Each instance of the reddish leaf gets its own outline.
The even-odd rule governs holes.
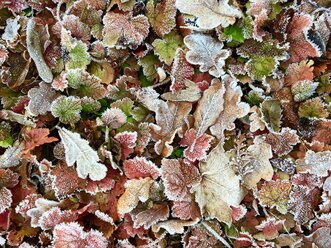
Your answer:
[[[135,158],[128,160],[124,161],[123,166],[124,171],[126,176],[130,179],[137,179],[142,177],[146,177],[150,176],[154,179],[158,178],[160,174],[159,170],[156,166],[152,161],[148,161],[145,157],[135,157]]]
[[[36,128],[38,129],[25,130],[24,135],[26,141],[25,146],[25,153],[28,153],[37,147],[48,143],[51,143],[58,140],[57,138],[53,137],[48,137],[48,136],[50,133],[49,129],[45,128]]]
[[[121,144],[121,159],[124,160],[135,150],[133,149],[136,145],[137,137],[137,133],[135,132],[130,132],[124,131],[126,132],[119,133],[115,135],[115,139]]]
[[[196,219],[201,217],[200,209],[196,202],[195,202],[192,200],[188,201],[177,201],[173,202],[173,204],[171,208],[173,217],[179,218],[183,220]]]

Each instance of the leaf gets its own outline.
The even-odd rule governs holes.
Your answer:
[[[103,22],[105,26],[103,30],[103,38],[104,44],[110,47],[117,45],[121,45],[133,47],[140,45],[147,36],[148,34],[149,25],[147,17],[143,15],[132,16],[132,12],[122,13],[108,12],[103,18]]]
[[[243,180],[243,184],[246,188],[251,189],[256,186],[257,183],[262,179],[269,181],[271,180],[274,172],[269,159],[272,158],[272,153],[271,146],[266,142],[262,136],[257,136],[254,140],[254,144],[250,145],[247,150],[248,153],[251,157],[250,161],[248,165],[251,167],[251,171],[245,175],[244,174]]]
[[[21,144],[19,145],[16,143],[15,142],[13,146],[6,149],[4,153],[0,156],[0,168],[8,168],[17,166],[20,162],[21,158],[22,147],[23,145]]]
[[[3,188],[0,188],[0,196],[1,200],[0,207],[0,214],[4,213],[7,209],[11,207],[12,201],[12,194],[10,190],[5,187],[1,187]]]
[[[0,147],[5,148],[12,146],[13,142],[13,138],[11,134],[11,126],[6,122],[1,122],[0,125]]]
[[[171,86],[170,88],[172,92],[175,92],[183,88],[187,79],[191,79],[194,74],[194,69],[192,65],[186,60],[185,54],[183,50],[179,48],[178,50],[177,48],[176,54],[174,58],[171,70],[172,82]]]
[[[223,109],[225,89],[224,85],[217,79],[213,79],[210,87],[204,92],[202,97],[199,101],[196,109],[194,113],[195,123],[194,121],[194,126],[196,130],[196,137],[200,137],[204,133],[206,132],[209,127],[215,123]]]
[[[140,179],[136,179],[128,180],[125,184],[125,190],[124,194],[122,194],[118,201],[117,210],[120,216],[130,212],[138,205],[139,201],[144,202],[146,202],[149,198],[150,190],[151,184],[152,186],[153,180],[149,177],[145,177],[147,178]]]
[[[237,50],[238,55],[250,59],[246,62],[245,67],[251,77],[256,80],[261,80],[267,76],[271,75],[278,65],[280,60],[284,60],[286,57],[286,48],[279,45],[277,41],[269,38],[261,42],[256,41],[252,39],[248,40],[241,46]]]
[[[162,159],[162,164],[161,169],[162,177],[165,189],[165,193],[169,200],[178,201],[188,201],[191,199],[189,189],[191,186],[199,181],[200,177],[198,169],[194,165],[190,163],[186,163],[182,160],[170,159]]]
[[[68,52],[69,52],[68,57],[68,61],[66,61],[66,68],[69,69],[86,69],[88,64],[90,64],[91,60],[90,55],[88,52],[88,48],[86,44],[81,41],[77,41],[72,44]]]
[[[272,208],[276,207],[276,208],[280,213],[285,214],[287,213],[287,204],[289,200],[289,194],[290,196],[292,186],[290,182],[285,180],[275,180],[277,181],[272,181],[264,182],[261,187],[259,191],[255,194],[260,203],[261,206],[266,206]]]
[[[267,134],[266,138],[266,142],[270,144],[272,148],[273,152],[281,156],[285,155],[292,151],[293,147],[294,146],[298,143],[300,142],[299,137],[296,133],[296,130],[293,130],[289,128],[282,128],[281,132],[279,133],[271,133]]]
[[[58,96],[54,90],[53,91],[50,85],[43,82],[41,82],[37,88],[33,88],[28,91],[28,96],[30,99],[27,108],[32,114],[37,115],[43,115],[47,113],[47,112],[51,110],[51,105],[52,103]]]
[[[124,131],[124,132],[116,134],[114,138],[121,144],[121,159],[124,160],[134,151],[134,147],[136,146],[137,136],[137,132],[132,132]]]
[[[24,153],[27,153],[33,150],[37,147],[41,146],[48,143],[51,143],[58,140],[57,138],[53,137],[48,137],[50,133],[50,130],[47,128],[35,128],[37,129],[33,129],[26,131],[24,131],[23,134],[26,142],[25,143],[25,148]]]
[[[220,25],[223,27],[226,27],[232,24],[236,21],[236,18],[241,18],[242,14],[240,10],[230,5],[228,0],[221,1],[213,0],[192,0],[188,1],[184,0],[176,0],[176,7],[183,13],[184,13],[196,16],[198,18],[197,21],[198,26],[204,29],[211,29],[215,28]]]
[[[291,90],[294,97],[294,101],[297,102],[303,101],[311,97],[315,92],[318,86],[318,84],[317,82],[313,82],[306,80],[302,81],[300,81],[293,85],[292,84]]]
[[[185,233],[184,232],[184,227],[191,226],[193,226],[199,222],[199,219],[191,220],[182,220],[172,219],[174,220],[163,221],[165,222],[160,222],[152,226],[152,230],[155,232],[158,232],[161,228],[166,230],[170,235],[179,234]]]
[[[301,14],[295,13],[289,23],[287,27],[287,39],[290,44],[289,52],[290,56],[289,62],[299,62],[310,57],[317,57],[321,56],[321,52],[317,45],[316,45],[308,39],[308,31],[312,27],[313,21],[311,16],[307,14]]]
[[[148,0],[147,2],[146,9],[146,15],[153,29],[157,35],[162,37],[166,34],[170,33],[170,32],[176,25],[176,13],[177,11],[175,5],[175,0],[168,0],[162,1],[157,3],[152,0]]]
[[[277,220],[273,217],[268,217],[267,219],[263,221],[257,227],[256,225],[257,230],[259,230],[263,232],[264,236],[267,240],[272,240],[278,237],[279,236],[279,232],[283,227],[285,221],[283,220]]]
[[[224,89],[225,87],[225,92],[223,96],[223,108],[216,121],[211,127],[211,133],[219,139],[224,136],[224,130],[233,130],[235,127],[234,121],[239,118],[241,118],[248,114],[250,108],[248,104],[241,101],[241,98],[243,94],[241,88],[237,83],[236,80],[228,75],[226,75],[222,78],[222,82]],[[221,104],[220,100],[217,104]]]
[[[21,16],[17,16],[14,18],[9,18],[6,20],[6,24],[4,32],[1,38],[7,42],[12,43],[14,43],[17,39],[19,34],[18,32],[21,26],[19,23],[20,17]]]
[[[51,108],[52,115],[59,118],[59,121],[66,124],[71,123],[75,123],[79,121],[81,117],[80,113],[82,109],[81,102],[79,98],[72,96],[67,97],[63,95],[59,97],[52,103]]]
[[[200,136],[198,137],[197,138],[195,129],[191,128],[185,132],[184,136],[181,141],[180,144],[182,146],[187,146],[187,147],[184,151],[184,157],[188,159],[193,162],[197,160],[201,161],[207,157],[207,152],[210,148],[211,144],[210,144],[214,137],[204,133]]]
[[[72,222],[68,223],[62,223],[55,226],[54,233],[54,248],[71,247],[89,247],[100,248],[107,247],[108,243],[107,239],[103,235],[101,232],[92,229],[91,231],[87,232],[84,231],[82,226],[81,226],[76,222]]]
[[[152,54],[148,54],[141,58],[139,58],[138,63],[143,69],[143,73],[147,80],[152,81],[156,79],[157,77],[157,72],[156,67],[161,64],[160,63],[156,55]]]
[[[100,119],[104,125],[110,126],[110,127],[115,129],[120,127],[127,122],[127,117],[123,111],[118,108],[114,107],[116,108],[109,108],[104,112],[103,113]]]
[[[137,227],[143,226],[145,229],[149,229],[151,226],[156,224],[157,222],[167,220],[170,212],[167,203],[163,203],[161,204],[155,204],[150,208],[146,210],[144,210],[133,216],[133,220],[135,224],[136,228]]]
[[[27,49],[31,58],[32,58],[35,63],[37,69],[40,77],[42,78],[42,80],[48,83],[51,83],[53,79],[52,71],[51,70],[46,63],[44,57],[43,58],[43,53],[40,35],[41,31],[40,29],[41,27],[36,26],[36,24],[33,18],[28,20],[27,27],[26,35],[28,36],[26,37],[27,43]]]
[[[304,118],[325,118],[329,116],[329,114],[320,98],[319,97],[315,97],[315,98],[307,100],[306,101],[301,103],[299,107],[298,113],[299,117]]]
[[[123,168],[126,176],[130,179],[137,179],[147,177],[151,177],[154,179],[158,178],[160,174],[159,170],[156,166],[152,161],[148,161],[145,157],[136,157],[134,158],[129,160],[125,160],[123,163]]]
[[[156,142],[154,146],[155,152],[160,155],[162,154],[165,158],[166,157],[170,156],[174,148],[171,145],[176,134],[177,133],[182,131],[182,126],[183,126],[192,107],[190,103],[184,102],[168,102],[166,103],[162,101],[158,105],[156,112],[156,124],[150,124],[151,132],[152,136],[150,137]]]
[[[200,211],[199,207],[196,202],[195,202],[191,200],[189,201],[174,201],[171,209],[173,218],[174,217],[179,218],[183,220],[196,219],[201,217]]]
[[[154,53],[159,56],[160,60],[170,66],[176,54],[177,49],[183,46],[183,43],[181,35],[180,35],[175,32],[171,32],[171,33],[164,35],[163,39],[155,39],[153,43],[152,44],[154,47]]]
[[[65,159],[68,165],[68,166],[72,166],[76,161],[77,168],[77,172],[79,177],[85,179],[88,175],[91,180],[96,181],[102,180],[106,176],[107,168],[104,164],[98,163],[99,159],[97,152],[92,149],[89,145],[87,141],[81,138],[79,134],[70,131],[64,128],[62,128],[58,131],[65,149]]]
[[[98,100],[104,97],[106,97],[105,96],[107,92],[99,78],[95,76],[90,74],[84,70],[82,69],[74,69],[68,71],[67,74],[68,86],[74,89],[74,94],[79,96],[82,97],[86,97],[84,96],[90,97],[96,100]]]
[[[232,220],[232,211],[230,206],[238,206],[243,198],[244,197],[244,193],[240,185],[240,179],[235,174],[231,167],[229,153],[227,153],[223,150],[222,143],[219,143],[210,153],[206,161],[207,162],[199,162],[199,169],[201,177],[201,181],[192,187],[191,191],[195,194],[195,200],[198,204],[204,217],[213,219],[214,218],[221,222],[225,222],[229,225]]]
[[[300,81],[307,80],[311,81],[314,77],[313,71],[314,67],[313,68],[314,61],[310,60],[304,60],[299,63],[294,63],[290,64],[286,70],[285,78],[285,82],[287,86],[290,86]]]
[[[308,170],[311,173],[318,176],[322,176],[323,177],[328,176],[328,170],[330,170],[331,156],[331,151],[315,152],[309,149],[306,153],[303,163],[304,169]]]
[[[263,101],[260,106],[262,110],[262,117],[267,126],[271,131],[278,132],[280,131],[281,121],[281,116],[282,110],[280,101],[272,99],[267,99]]]
[[[203,34],[196,33],[189,35],[184,38],[184,42],[189,50],[186,54],[186,58],[189,63],[197,65],[200,65],[200,72],[209,72],[212,76],[219,77],[225,73],[223,69],[225,64],[225,60],[230,56],[231,52],[227,49],[223,49],[223,43],[217,40],[210,36]]]
[[[185,84],[185,88],[179,89],[172,93],[171,92],[163,93],[161,97],[166,100],[171,101],[175,101],[175,102],[179,101],[194,102],[199,100],[201,96],[200,90],[199,86],[195,83],[189,80],[185,80],[183,84],[183,87]]]

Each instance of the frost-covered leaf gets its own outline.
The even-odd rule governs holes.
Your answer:
[[[219,77],[225,73],[223,69],[225,64],[225,60],[231,55],[231,51],[227,49],[222,49],[224,45],[219,41],[208,35],[196,33],[197,34],[192,34],[185,37],[184,40],[185,45],[190,49],[186,54],[186,60],[192,64],[200,65],[200,71],[205,72],[209,72],[212,76]]]
[[[160,60],[164,62],[169,66],[172,62],[176,54],[177,49],[183,46],[182,38],[181,35],[180,35],[175,32],[171,32],[171,33],[164,35],[163,39],[155,39],[153,43],[152,44],[154,47],[154,53],[159,56]]]
[[[0,188],[0,196],[1,200],[0,207],[0,214],[7,210],[11,206],[12,202],[12,194],[10,190],[5,187],[1,187],[3,188]]]
[[[183,84],[183,88],[181,89],[179,89],[172,93],[171,92],[163,93],[161,97],[166,100],[171,101],[181,101],[194,102],[199,100],[201,96],[200,90],[199,86],[195,83],[189,80],[185,80]]]
[[[154,146],[155,151],[157,154],[161,154],[165,157],[170,156],[173,150],[171,144],[177,132],[181,132],[183,126],[192,107],[190,103],[184,102],[168,102],[166,103],[162,101],[158,105],[156,112],[156,124],[150,124],[152,136],[152,139],[156,142]]]
[[[159,170],[156,166],[152,161],[148,161],[145,157],[135,157],[135,158],[123,161],[123,168],[126,176],[130,179],[137,179],[147,177],[151,177],[154,179],[158,178],[160,174]]]
[[[54,241],[53,239],[54,247],[56,248],[71,247],[69,248],[78,247],[85,247],[102,248],[107,247],[108,243],[107,239],[103,235],[102,233],[98,231],[93,229],[88,232],[83,231],[83,227],[76,222],[71,222],[69,223],[62,223],[55,226],[54,233]]]
[[[66,68],[69,69],[78,69],[78,68],[82,69],[86,69],[87,65],[90,64],[91,60],[90,56],[88,52],[88,48],[86,44],[81,41],[76,41],[69,49],[68,58],[66,62]]]
[[[106,176],[107,168],[104,164],[98,163],[99,159],[97,152],[92,149],[89,145],[88,140],[82,139],[78,133],[72,132],[64,128],[62,128],[58,131],[65,149],[65,159],[69,167],[76,163],[78,176],[85,179],[88,175],[91,180],[98,181],[102,179]]]
[[[329,116],[329,113],[325,107],[325,106],[321,99],[317,97],[315,97],[315,98],[307,100],[304,102],[300,103],[299,109],[298,112],[299,117],[308,118],[325,118]]]
[[[278,65],[280,60],[284,60],[286,57],[286,47],[280,46],[277,41],[270,38],[268,38],[263,41],[259,42],[253,39],[247,40],[244,44],[240,46],[237,50],[238,55],[250,59],[246,62],[245,67],[251,77],[256,80],[261,80],[267,76],[271,75],[271,73],[275,70],[277,65]]]
[[[240,10],[229,4],[228,0],[221,1],[213,0],[176,0],[176,7],[183,13],[184,13],[196,16],[198,18],[197,22],[198,26],[204,29],[212,29],[220,25],[223,27],[227,27],[227,26],[232,24],[237,20],[235,19],[243,16]]]
[[[290,64],[286,70],[285,79],[285,84],[289,86],[303,80],[309,80],[309,81],[313,80],[314,76],[313,71],[314,67],[312,66],[314,62],[311,60],[304,60],[299,63],[294,63]]]
[[[183,220],[196,219],[201,217],[200,210],[198,204],[192,200],[188,201],[174,201],[172,207],[171,206],[172,216],[178,218],[179,218]]]
[[[182,160],[170,159],[163,159],[161,169],[163,182],[165,187],[165,193],[169,200],[178,201],[189,201],[190,199],[189,187],[198,182],[200,178],[199,172],[197,167],[190,163],[186,163]]]
[[[90,97],[97,100],[103,98],[106,94],[106,90],[103,85],[100,79],[94,75],[91,74],[82,69],[74,69],[68,71],[67,74],[68,86],[74,89],[74,94],[75,94],[81,97],[86,97],[84,96]]]
[[[43,50],[41,42],[41,38],[40,35],[42,26],[37,26],[33,18],[30,18],[27,24],[27,33],[26,31],[27,37],[26,36],[27,42],[27,49],[31,58],[32,58],[35,63],[37,69],[40,77],[47,83],[51,83],[53,79],[53,75],[51,70],[48,66],[43,56]]]
[[[295,145],[300,142],[298,135],[297,136],[296,131],[288,128],[283,128],[280,133],[271,133],[267,134],[266,138],[266,142],[270,144],[272,148],[273,152],[274,152],[280,156],[285,155],[292,151],[294,145]]]
[[[272,240],[279,236],[279,232],[283,227],[285,221],[283,220],[277,220],[273,217],[268,217],[268,218],[257,226],[256,225],[257,230],[259,230],[263,232],[264,236],[267,240]]]
[[[176,23],[175,19],[176,13],[175,0],[167,0],[159,2],[156,2],[152,0],[148,0],[147,4],[146,5],[146,15],[153,29],[158,36],[162,36],[169,33],[176,25]]]
[[[13,143],[13,138],[11,134],[11,126],[6,122],[1,122],[0,125],[0,147],[5,148],[6,148],[10,147]]]
[[[58,97],[55,91],[53,90],[52,89],[50,85],[43,82],[41,82],[37,88],[33,88],[28,91],[28,95],[30,99],[27,108],[32,114],[37,115],[43,115],[47,113],[47,112],[51,110],[51,105],[54,100]]]
[[[225,75],[222,79],[222,84],[224,85],[225,91],[223,98],[223,108],[215,123],[211,126],[210,130],[213,135],[220,139],[222,137],[225,130],[232,130],[235,128],[234,121],[239,118],[241,118],[248,114],[249,110],[249,105],[241,101],[241,98],[243,94],[241,87],[237,83],[235,79],[228,75]],[[221,101],[217,103],[221,105]]]
[[[70,123],[75,123],[79,121],[81,117],[80,118],[80,113],[82,109],[81,102],[79,98],[72,96],[67,97],[65,96],[60,96],[54,101],[53,102],[51,106],[51,111],[53,116],[59,118],[60,122],[67,124]]]
[[[143,69],[143,73],[147,80],[152,82],[154,80],[157,78],[157,66],[161,64],[160,63],[157,56],[153,54],[148,54],[141,58],[139,58],[138,63]]]
[[[157,224],[152,226],[152,230],[155,232],[158,232],[161,228],[166,230],[170,235],[179,234],[185,233],[184,232],[184,227],[193,226],[199,222],[199,219],[191,220],[184,220],[172,219],[174,220],[163,221],[165,222],[160,222]]]
[[[146,202],[149,198],[150,192],[150,188],[153,182],[153,180],[149,177],[145,177],[147,178],[140,179],[136,179],[128,180],[125,184],[125,191],[121,196],[118,201],[117,210],[120,215],[123,215],[130,212],[138,205],[139,201],[144,202]]]
[[[181,146],[187,147],[184,151],[184,157],[188,159],[193,162],[197,160],[201,161],[207,157],[207,152],[211,146],[210,142],[213,140],[213,136],[204,133],[200,136],[198,136],[197,138],[195,129],[191,128],[192,129],[187,130],[184,135],[180,143]]]
[[[133,216],[133,220],[135,224],[135,226],[139,227],[142,226],[146,229],[150,228],[153,225],[160,221],[162,221],[167,220],[170,212],[169,209],[168,205],[165,203],[161,204],[154,204],[151,208],[144,210]]]
[[[16,18],[8,18],[6,21],[6,27],[3,34],[2,35],[2,39],[6,41],[7,42],[12,43],[16,41],[18,37],[19,34],[18,31],[19,30],[21,26],[19,23],[20,16],[16,16]]]
[[[199,101],[196,109],[194,113],[195,123],[194,121],[194,126],[196,130],[196,136],[199,137],[206,132],[209,127],[214,124],[223,110],[225,87],[218,79],[213,79],[212,84],[203,94],[202,98]]]
[[[318,86],[318,83],[316,82],[312,82],[308,80],[304,80],[298,82],[293,85],[292,84],[291,90],[294,97],[294,101],[298,102],[303,101],[307,99],[313,95]]]
[[[19,174],[16,173],[9,169],[0,169],[0,188],[4,187],[11,188],[15,187],[19,182]]]
[[[25,151],[23,152],[28,152],[32,151],[36,147],[40,146],[44,144],[51,143],[58,140],[56,137],[49,137],[50,131],[49,129],[45,128],[35,128],[37,129],[32,129],[24,132],[23,134],[26,142],[25,143]]]
[[[7,148],[5,152],[0,156],[0,168],[8,168],[17,166],[20,162],[21,158],[22,147],[23,145],[14,144],[12,147]]]
[[[136,147],[137,136],[137,132],[132,132],[124,131],[124,132],[116,134],[114,138],[121,144],[121,159],[126,159],[134,150],[135,145]]]
[[[186,59],[184,51],[181,49],[177,49],[176,54],[174,58],[171,70],[172,81],[171,88],[172,92],[177,91],[181,89],[185,86],[185,82],[187,79],[191,79],[194,74],[194,70],[193,67]]]
[[[292,185],[307,188],[307,190],[311,190],[315,188],[315,187],[319,187],[319,189],[322,185],[322,181],[321,177],[318,176],[313,174],[305,173],[296,173],[298,174],[293,175],[291,179]]]
[[[292,186],[290,182],[289,181],[281,180],[275,180],[277,181],[272,181],[264,182],[261,187],[259,191],[255,193],[257,198],[262,206],[266,206],[271,208],[276,207],[276,208],[280,213],[285,214],[286,214],[287,210],[287,204],[289,200],[289,196],[291,191]]]
[[[311,173],[318,176],[328,176],[328,171],[331,170],[330,166],[331,160],[331,152],[329,151],[319,152],[315,152],[309,149],[306,153],[304,160],[303,168],[307,170]]]
[[[147,36],[148,35],[149,23],[147,17],[142,15],[132,16],[132,12],[126,13],[122,13],[108,12],[103,18],[103,22],[105,26],[103,30],[103,40],[106,45],[110,47],[117,45],[129,45],[130,47],[134,47],[140,45]]]
[[[321,54],[321,52],[317,45],[308,39],[308,31],[312,26],[313,22],[311,16],[307,14],[295,14],[292,18],[289,23],[287,29],[287,39],[290,44],[289,52],[290,56],[289,62],[299,62],[304,59],[311,57],[319,57]]]
[[[252,157],[249,162],[249,166],[253,169],[243,177],[243,184],[246,188],[251,189],[262,179],[267,181],[271,180],[274,172],[269,159],[272,158],[272,153],[271,146],[267,143],[265,141],[262,136],[257,136],[254,140],[254,144],[250,145],[247,150],[248,154]]]
[[[109,108],[104,112],[103,113],[100,119],[102,121],[103,125],[108,125],[112,128],[116,128],[115,129],[120,127],[127,122],[127,117],[123,111],[118,108],[114,107],[116,108]]]
[[[219,143],[210,153],[206,161],[207,162],[199,162],[199,171],[201,175],[201,181],[192,187],[192,192],[195,193],[195,201],[198,203],[202,213],[207,218],[215,218],[219,221],[230,224],[232,220],[232,211],[230,206],[238,206],[243,198],[244,197],[244,193],[240,185],[240,180],[238,176],[236,176],[230,164],[229,152],[228,154],[223,150],[222,143]]]

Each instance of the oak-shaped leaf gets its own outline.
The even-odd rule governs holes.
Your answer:
[[[201,134],[198,138],[196,135],[196,130],[192,128],[188,130],[187,130],[184,135],[180,143],[181,146],[187,147],[184,151],[184,157],[188,159],[193,162],[197,160],[201,161],[207,157],[207,152],[210,148],[211,144],[210,144],[214,137],[205,133]]]
[[[40,82],[39,87],[33,88],[28,91],[28,96],[30,99],[27,108],[32,114],[37,115],[43,115],[47,113],[47,112],[51,110],[51,105],[52,103],[58,96],[54,90],[52,89],[50,85],[45,83],[46,82]]]
[[[125,184],[125,191],[118,200],[117,209],[119,215],[123,215],[130,212],[138,205],[139,201],[144,202],[145,202],[149,199],[150,191],[151,186],[153,182],[152,178],[148,177],[146,177],[142,179],[134,179],[128,180]]]
[[[167,220],[169,216],[170,211],[167,203],[166,202],[159,204],[155,204],[150,208],[133,215],[134,226],[137,227],[143,226],[145,229],[149,229],[151,226],[156,224],[157,222]]]
[[[181,35],[175,32],[171,32],[171,33],[164,35],[163,39],[155,39],[152,44],[154,47],[154,53],[159,56],[160,60],[170,66],[176,54],[177,49],[183,46],[183,43]]]
[[[224,75],[222,78],[222,84],[224,85],[225,91],[223,98],[223,107],[221,112],[216,120],[216,122],[210,127],[211,133],[215,136],[220,139],[223,135],[225,130],[233,130],[235,127],[234,121],[239,118],[241,118],[248,114],[250,108],[247,103],[240,101],[243,94],[241,87],[239,86],[234,78],[228,75]],[[222,104],[219,101],[218,104]]]
[[[102,233],[98,231],[93,229],[88,232],[83,231],[83,227],[76,222],[70,222],[68,223],[62,223],[55,226],[54,231],[54,237],[53,244],[55,248],[70,247],[87,247],[102,248],[107,247],[108,243],[107,239],[103,235]]]
[[[177,49],[176,54],[174,58],[171,70],[171,77],[172,83],[170,89],[174,92],[184,88],[185,84],[185,80],[190,79],[191,79],[194,74],[194,69],[192,65],[186,60],[186,55],[185,53],[181,48]]]
[[[292,18],[289,23],[287,27],[287,39],[290,44],[289,52],[290,56],[289,62],[299,62],[310,57],[317,57],[321,56],[321,52],[317,45],[308,39],[308,32],[311,28],[313,23],[312,17],[308,14],[301,14],[303,13],[297,14],[296,12]]]
[[[41,41],[41,37],[40,37],[42,30],[40,29],[44,28],[44,27],[40,25],[36,25],[36,24],[33,18],[32,18],[28,20],[27,26],[26,37],[27,49],[31,58],[34,61],[40,77],[44,81],[48,83],[51,83],[53,79],[53,75],[51,70],[48,66],[43,56],[43,45]]]
[[[152,136],[150,137],[156,142],[154,146],[155,152],[160,155],[161,154],[165,157],[170,156],[174,148],[171,145],[176,134],[177,133],[182,131],[182,126],[184,125],[188,115],[192,107],[192,103],[182,102],[166,102],[160,101],[156,110],[156,124],[150,124],[151,132]]]
[[[54,101],[53,102],[51,106],[51,111],[53,116],[59,118],[59,121],[65,124],[71,123],[75,123],[79,121],[81,117],[80,118],[80,113],[82,109],[81,103],[80,99],[74,96],[68,96],[70,97],[64,96],[63,95],[59,97]]]
[[[238,206],[243,198],[244,196],[244,192],[240,184],[240,180],[238,176],[236,176],[230,164],[230,158],[229,153],[225,152],[221,142],[209,153],[206,162],[199,162],[199,170],[201,177],[201,181],[193,186],[191,190],[195,195],[195,200],[199,205],[203,216],[207,218],[215,218],[219,221],[230,224],[232,220],[232,210],[229,206]]]
[[[227,26],[232,24],[237,20],[235,19],[243,16],[240,10],[229,4],[229,0],[220,1],[214,0],[176,0],[176,7],[183,13],[193,15],[198,18],[197,22],[198,26],[204,29],[212,29],[220,25],[223,27],[227,27]]]
[[[62,128],[58,131],[65,149],[65,159],[68,166],[73,166],[75,162],[77,166],[76,168],[79,177],[85,179],[88,175],[91,180],[96,181],[102,180],[106,176],[107,168],[106,166],[98,162],[99,158],[97,152],[90,147],[88,141],[82,138],[79,133],[72,132],[64,128]]]
[[[130,179],[137,179],[145,177],[151,177],[154,179],[158,178],[160,174],[159,170],[156,166],[152,161],[148,161],[145,157],[135,157],[135,158],[123,161],[123,168],[126,176]]]
[[[292,185],[289,181],[281,180],[278,180],[274,181],[270,181],[264,182],[258,192],[254,193],[259,201],[261,206],[266,206],[271,208],[276,207],[276,208],[280,213],[285,214],[286,214],[287,210],[287,204],[289,200],[289,196],[291,192]]]
[[[272,152],[271,147],[268,143],[265,142],[264,137],[260,136],[256,136],[254,140],[254,144],[250,145],[247,150],[248,153],[251,158],[248,164],[251,169],[248,173],[243,176],[243,184],[246,188],[251,189],[256,186],[257,183],[262,179],[267,181],[271,180],[274,172],[271,164],[269,160],[272,156]]]
[[[277,41],[269,37],[264,40],[260,42],[253,39],[246,40],[244,44],[240,46],[237,50],[238,55],[250,59],[246,62],[245,67],[252,79],[257,80],[261,80],[267,76],[271,75],[271,74],[276,68],[280,60],[286,59],[286,46],[281,46]]]
[[[167,159],[163,159],[161,168],[162,176],[163,181],[165,189],[165,193],[169,200],[178,201],[190,201],[191,199],[189,190],[191,186],[199,181],[200,179],[198,168],[192,164],[184,161],[185,160]]]
[[[31,151],[37,147],[42,145],[44,144],[51,143],[58,140],[56,137],[49,137],[50,131],[48,128],[35,128],[37,129],[25,130],[23,133],[25,141],[25,148],[24,152],[26,153]]]
[[[223,68],[225,65],[225,61],[231,54],[230,50],[226,49],[222,49],[224,45],[221,41],[219,41],[208,35],[196,33],[197,34],[192,34],[185,37],[184,40],[185,45],[190,49],[186,54],[186,60],[192,64],[200,65],[200,71],[205,72],[209,72],[212,76],[219,77],[226,72],[224,72]]]
[[[110,47],[117,45],[121,45],[133,47],[140,45],[147,36],[149,32],[149,23],[147,17],[143,15],[132,16],[132,12],[122,13],[108,12],[103,18],[103,22],[105,26],[103,30],[103,40],[104,44]]]
[[[153,29],[157,35],[162,37],[164,35],[169,33],[176,25],[176,20],[175,16],[177,11],[175,5],[175,0],[167,0],[155,3],[153,0],[148,0],[147,4],[146,5],[146,15]]]
[[[283,128],[280,133],[271,133],[267,134],[266,138],[266,142],[270,144],[272,148],[273,152],[274,152],[280,156],[285,155],[292,151],[293,147],[294,146],[298,143],[300,142],[299,137],[296,133],[296,130],[293,130],[289,128]]]

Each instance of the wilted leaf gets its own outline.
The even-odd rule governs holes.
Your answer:
[[[200,65],[200,71],[205,72],[209,72],[212,76],[219,77],[225,73],[223,69],[225,64],[225,60],[229,57],[231,53],[230,50],[223,49],[223,43],[217,40],[210,36],[203,34],[196,33],[196,34],[189,35],[184,38],[184,44],[190,49],[186,54],[186,60],[192,64]]]
[[[68,166],[72,166],[76,161],[78,177],[86,179],[88,175],[91,180],[98,181],[102,179],[106,176],[107,169],[105,165],[98,163],[99,159],[97,152],[92,149],[89,145],[87,141],[81,138],[79,134],[70,131],[64,128],[62,128],[58,131],[65,149],[65,159],[68,165]]]
[[[176,6],[181,12],[196,16],[198,18],[197,23],[201,28],[206,29],[212,29],[220,25],[223,27],[227,27],[229,25],[234,23],[236,19],[242,17],[242,14],[240,10],[230,5],[228,0],[221,1],[213,0],[192,0],[188,1],[184,0],[176,0]]]

